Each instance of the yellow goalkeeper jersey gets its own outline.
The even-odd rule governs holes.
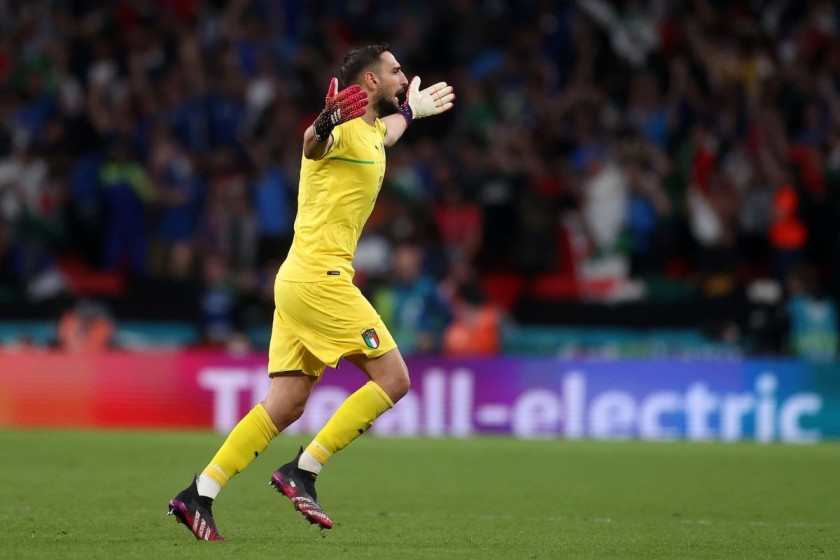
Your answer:
[[[287,258],[280,268],[277,278],[289,281],[312,282],[339,275],[353,276],[352,262],[362,230],[371,213],[383,181],[386,159],[383,141],[386,130],[385,124],[378,118],[372,127],[359,117],[335,128],[332,133],[333,144],[329,152],[320,161],[302,158],[294,239]]]

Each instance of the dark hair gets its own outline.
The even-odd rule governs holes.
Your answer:
[[[381,54],[389,50],[389,44],[383,43],[354,48],[347,52],[343,60],[340,71],[341,75],[342,87],[346,87],[357,82],[362,72],[378,62]]]
[[[486,302],[486,298],[485,294],[480,284],[474,281],[470,281],[460,286],[457,290],[457,297],[463,302],[475,306],[479,306]]]

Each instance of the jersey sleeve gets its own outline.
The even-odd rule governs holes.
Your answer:
[[[375,122],[376,124],[377,129],[380,135],[381,139],[385,139],[384,138],[387,132],[387,126],[385,122],[381,119],[377,118]]]
[[[340,155],[344,148],[344,144],[347,144],[343,140],[343,125],[339,125],[334,128],[331,134],[333,139],[333,142],[328,153],[333,156]]]

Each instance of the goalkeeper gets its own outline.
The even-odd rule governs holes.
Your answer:
[[[342,358],[360,368],[370,380],[347,398],[307,447],[273,473],[269,484],[288,498],[306,519],[326,530],[334,524],[321,508],[315,490],[315,480],[330,457],[368,430],[379,415],[391,408],[409,390],[409,374],[402,355],[378,314],[353,283],[352,262],[359,237],[373,208],[385,174],[385,149],[397,142],[414,119],[440,114],[453,108],[454,90],[443,81],[421,90],[419,76],[409,81],[387,45],[373,45],[349,50],[342,63],[341,78],[346,88],[339,91],[336,77],[329,84],[324,109],[304,134],[295,233],[292,246],[275,279],[275,309],[268,361],[269,388],[265,398],[241,419],[202,473],[169,503],[169,511],[200,540],[221,540],[212,515],[212,503],[223,487],[266,449],[272,439],[301,416],[313,388],[327,366],[336,367]],[[397,97],[404,94],[406,99],[401,105]]]

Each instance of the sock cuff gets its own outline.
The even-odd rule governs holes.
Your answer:
[[[219,490],[225,486],[231,478],[219,465],[210,463],[201,474],[208,477],[217,483]],[[199,476],[198,481],[199,484],[206,483]],[[200,490],[198,494],[205,495],[211,495],[208,493],[202,494]],[[215,494],[219,494],[217,490]],[[209,496],[214,498],[216,496]]]
[[[387,394],[378,384],[371,380],[366,383],[366,386],[370,386],[384,401],[387,405],[388,408],[393,408],[394,404],[390,397]]]
[[[272,438],[278,435],[279,431],[275,424],[262,404],[263,403],[257,403],[252,410],[255,415],[255,420],[259,423],[265,434]]]
[[[331,458],[332,454],[327,448],[319,443],[314,439],[307,447],[304,454],[301,455],[301,459],[305,461],[306,453],[320,465],[324,465]],[[317,466],[313,469],[314,465],[301,464],[301,460],[299,460],[298,466],[303,469],[318,474],[320,470]]]

